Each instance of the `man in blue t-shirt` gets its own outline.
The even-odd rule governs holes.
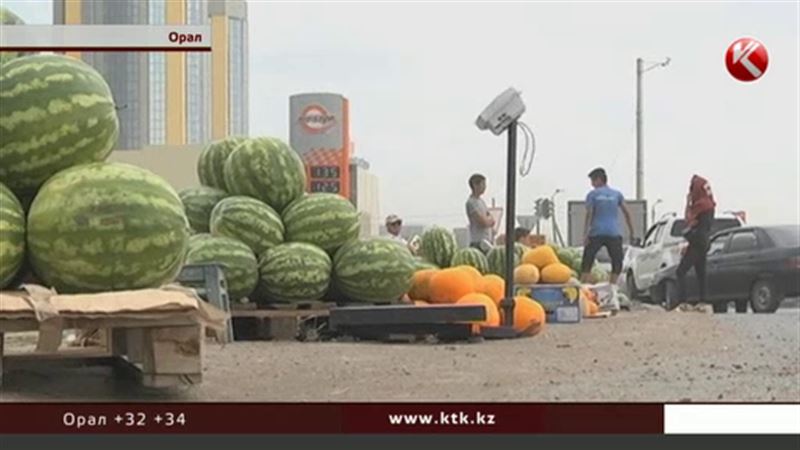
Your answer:
[[[586,197],[586,217],[581,282],[587,282],[597,253],[603,247],[607,248],[612,264],[611,285],[615,287],[622,268],[623,256],[623,239],[619,219],[619,209],[623,212],[630,236],[634,236],[631,215],[626,207],[623,194],[607,185],[607,174],[603,168],[596,168],[589,173],[589,177],[594,188]]]

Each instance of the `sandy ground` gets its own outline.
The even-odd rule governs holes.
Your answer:
[[[6,375],[1,401],[450,401],[783,401],[800,402],[800,309],[782,309],[772,315],[736,314],[715,315],[696,312],[666,312],[654,306],[637,305],[634,310],[608,319],[589,319],[578,325],[551,325],[538,337],[513,340],[457,344],[416,344],[259,342],[237,343],[222,347],[211,343],[207,349],[203,384],[189,388],[154,392],[116,380],[103,368],[70,369],[57,372],[11,372]],[[7,337],[7,347],[14,347],[13,337]]]

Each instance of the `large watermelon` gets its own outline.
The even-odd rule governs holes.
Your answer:
[[[244,196],[233,196],[220,201],[214,208],[211,214],[210,225],[212,235],[226,236],[237,239],[245,244],[258,256],[262,255],[265,251],[283,242],[284,238],[284,227],[278,214],[269,206],[259,200]]]
[[[267,137],[260,137],[245,140],[231,153],[226,162],[224,168],[225,183],[229,192],[259,198],[280,213],[288,205],[303,194],[306,181],[304,165],[297,153],[280,139]]]
[[[379,238],[366,239],[350,241],[339,249],[334,258],[334,280],[338,290],[351,299],[356,301],[375,302],[395,301],[410,289],[415,266],[414,258],[406,248],[387,239]]]
[[[442,268],[449,267],[453,257],[457,248],[457,242],[454,233],[450,230],[437,226],[433,226],[424,232],[421,239],[420,252],[424,258]]]
[[[10,189],[0,182],[0,289],[6,287],[16,274],[22,265],[25,254],[25,217],[22,206]]]
[[[17,58],[0,67],[0,158],[0,180],[20,197],[31,195],[49,178],[59,171],[75,165],[105,160],[117,141],[119,126],[115,107],[109,87],[101,75],[90,66],[77,59],[60,55],[35,55]]]
[[[186,256],[185,265],[194,264],[215,263],[221,266],[226,279],[230,299],[236,301],[248,296],[252,293],[258,281],[258,266],[256,257],[250,248],[243,243],[235,239],[227,237],[203,235],[191,238]]]
[[[210,231],[209,224],[211,213],[217,203],[229,195],[225,191],[215,188],[204,186],[198,186],[181,190],[178,195],[181,199],[190,225],[193,231],[197,233],[207,233]]]
[[[311,301],[321,299],[327,291],[330,284],[332,265],[331,259],[325,251],[312,245],[304,243],[286,243],[274,247],[268,250],[261,256],[259,266],[261,289],[270,301],[287,302]]]
[[[339,195],[324,193],[315,193],[300,197],[289,205],[282,214],[284,224],[286,228],[286,240],[292,242],[303,242],[315,245],[330,253],[334,252],[346,242],[358,237],[360,226],[358,212],[351,202]]]
[[[54,176],[41,188],[32,205],[28,218],[27,240],[31,265],[43,281],[60,292],[87,292],[157,287],[173,280],[181,268],[189,235],[189,227],[179,196],[166,181],[145,169],[121,163],[92,163],[67,169]]]
[[[471,248],[463,248],[456,251],[451,262],[451,266],[467,265],[475,268],[483,274],[489,273],[489,266],[487,258],[479,249],[469,247]]]
[[[495,274],[504,277],[506,264],[505,261],[505,245],[501,245],[499,246],[494,246],[487,255],[488,264],[489,268],[488,273]],[[524,253],[526,247],[519,243],[515,243],[514,260],[514,266],[516,267],[520,263],[522,254]]]
[[[23,25],[24,21],[10,10],[0,5],[0,25]],[[0,51],[0,65],[10,61],[20,55],[16,52]]]
[[[224,166],[228,157],[239,144],[246,139],[242,137],[229,137],[221,140],[214,141],[206,146],[199,157],[197,170],[199,179],[202,185],[219,189],[227,190],[224,178]]]

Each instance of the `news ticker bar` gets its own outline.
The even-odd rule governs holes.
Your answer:
[[[211,27],[206,25],[3,25],[0,35],[0,50],[7,51],[211,51]]]
[[[279,404],[234,403],[155,403],[133,404],[95,403],[90,404],[40,403],[0,403],[0,434],[159,434],[392,434],[415,433],[445,434],[484,433],[497,434],[800,434],[800,404],[604,404],[600,403],[414,404],[391,404],[369,403],[345,404],[323,403]]]

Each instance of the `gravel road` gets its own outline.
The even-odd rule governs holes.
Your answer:
[[[800,309],[783,309],[772,315],[734,314],[717,315],[698,312],[666,312],[656,307],[638,305],[634,310],[611,318],[586,320],[581,325],[549,325],[543,334],[533,338],[458,344],[413,344],[258,342],[237,343],[222,347],[211,343],[207,349],[203,384],[189,388],[169,391],[149,391],[113,379],[101,368],[42,373],[14,372],[7,374],[0,400],[7,401],[344,401],[645,401],[664,402],[687,401],[800,401]]]

